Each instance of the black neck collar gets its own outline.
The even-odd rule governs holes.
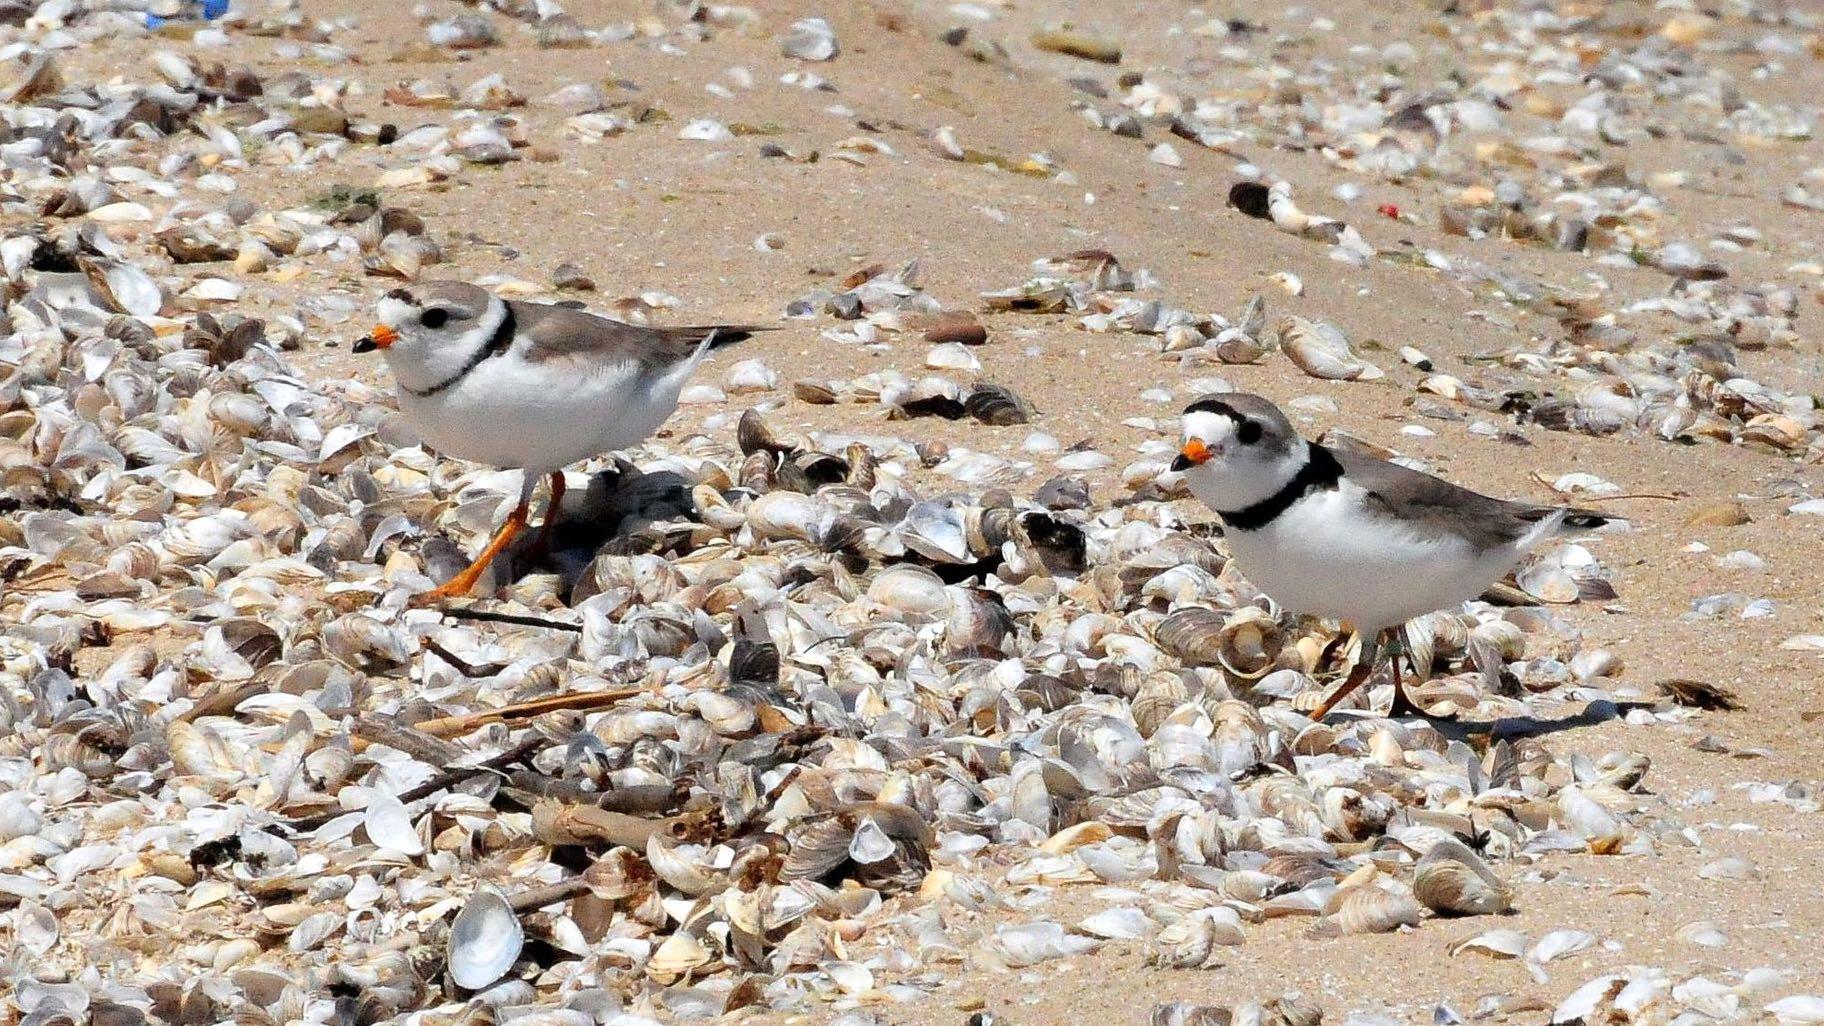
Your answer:
[[[449,377],[423,390],[405,387],[406,391],[419,398],[428,398],[444,391],[461,381],[485,360],[506,351],[514,337],[516,325],[511,305],[502,300],[502,315],[499,324],[483,346],[479,347],[466,364]]]
[[[1265,527],[1310,491],[1335,489],[1344,472],[1341,465],[1329,449],[1317,443],[1308,443],[1308,459],[1284,487],[1261,501],[1234,511],[1215,510],[1227,527],[1243,531],[1252,531]]]

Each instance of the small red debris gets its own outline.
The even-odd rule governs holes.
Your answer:
[[[1377,212],[1383,216],[1392,219],[1399,219],[1401,215],[1399,207],[1394,204],[1382,204],[1377,207]]]

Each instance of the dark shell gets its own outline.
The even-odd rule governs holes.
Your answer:
[[[965,416],[967,412],[964,403],[945,395],[935,395],[911,400],[901,403],[899,409],[908,417],[937,416],[951,420],[958,420]]]
[[[1220,635],[1226,619],[1224,614],[1208,608],[1192,607],[1178,610],[1166,616],[1155,629],[1154,634],[1162,650],[1191,666],[1217,666],[1220,649]]]
[[[1010,388],[990,382],[977,382],[962,404],[969,415],[982,423],[997,426],[1009,426],[1029,423],[1036,412],[1030,404]]]
[[[1087,509],[1092,502],[1087,480],[1078,476],[1062,475],[1046,481],[1034,494],[1034,501],[1052,510],[1064,510]]]
[[[795,448],[778,437],[757,410],[751,408],[743,412],[737,424],[737,443],[744,454],[760,452],[791,453]]]
[[[1228,199],[1229,205],[1249,216],[1261,219],[1269,218],[1269,191],[1267,186],[1256,182],[1240,182],[1231,187]]]

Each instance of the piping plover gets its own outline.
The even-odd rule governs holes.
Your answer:
[[[1393,649],[1394,715],[1423,714],[1405,695],[1397,661],[1404,623],[1410,619],[1476,598],[1544,540],[1601,526],[1613,518],[1592,511],[1499,500],[1371,456],[1305,441],[1276,406],[1258,395],[1235,393],[1201,397],[1183,411],[1183,448],[1173,462],[1194,495],[1222,517],[1229,551],[1243,574],[1264,593],[1289,611],[1341,620],[1361,637],[1361,650],[1352,672],[1311,717],[1318,721],[1371,675],[1383,644]]]
[[[539,544],[546,546],[564,489],[563,466],[637,444],[654,433],[675,409],[682,386],[708,351],[745,340],[761,327],[739,325],[655,328],[631,325],[569,307],[503,300],[477,285],[440,280],[390,290],[378,301],[376,327],[352,347],[358,353],[380,350],[395,378],[399,408],[424,442],[444,454],[525,471],[519,502],[512,515],[469,567],[423,598],[435,600],[468,593],[493,559],[526,527],[530,498],[541,474],[550,475],[551,498]]]

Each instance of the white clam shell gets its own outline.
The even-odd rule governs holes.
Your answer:
[[[1339,889],[1332,901],[1330,919],[1338,931],[1345,934],[1362,934],[1390,932],[1403,926],[1415,926],[1419,923],[1422,911],[1420,904],[1403,885],[1367,883]]]
[[[1151,919],[1139,908],[1124,907],[1108,909],[1091,915],[1080,922],[1078,927],[1081,931],[1099,937],[1117,940],[1131,940],[1148,938],[1160,929],[1159,924]]]
[[[1794,995],[1770,1003],[1763,1008],[1768,1014],[1773,1015],[1781,1026],[1815,1026],[1820,1023],[1824,1023],[1824,997],[1809,995]]]
[[[1048,920],[1015,926],[1003,927],[996,931],[992,941],[1009,967],[1020,968],[1057,958],[1084,953],[1095,949],[1100,944],[1097,939],[1067,933],[1060,924]]]
[[[877,574],[869,584],[866,595],[870,601],[899,612],[933,616],[947,615],[950,605],[950,596],[943,581],[932,571],[913,565],[903,564],[884,569]]]
[[[1472,951],[1498,958],[1519,958],[1525,953],[1527,937],[1523,931],[1512,929],[1497,929],[1474,935],[1452,944],[1449,950],[1453,956],[1466,951]]]
[[[849,857],[858,863],[866,865],[879,862],[891,856],[896,848],[895,843],[873,817],[867,816],[860,820],[850,841],[848,851]]]
[[[918,503],[911,507],[896,532],[907,547],[929,558],[943,562],[966,562],[971,554],[962,509],[943,503],[928,501]]]
[[[1359,357],[1342,331],[1333,325],[1289,315],[1281,320],[1278,327],[1280,346],[1295,365],[1312,377],[1329,380],[1372,380],[1385,376],[1379,368]]]
[[[424,846],[405,806],[395,796],[377,796],[368,804],[363,817],[363,826],[370,840],[379,847],[409,856],[421,855],[424,851]]]
[[[675,847],[655,834],[648,838],[646,849],[647,859],[655,874],[671,886],[688,895],[698,895],[710,890],[717,878],[688,856],[685,850]]]
[[[825,62],[835,59],[841,52],[840,44],[834,29],[826,19],[821,17],[807,17],[793,23],[781,41],[781,51],[784,56],[811,62]]]
[[[1551,1021],[1554,1025],[1588,1021],[1607,1000],[1610,994],[1618,992],[1624,984],[1625,978],[1615,974],[1605,974],[1589,981],[1568,995],[1554,1010]]]
[[[1703,947],[1721,948],[1728,944],[1728,936],[1714,923],[1706,919],[1683,924],[1676,932],[1675,936],[1683,942]]]
[[[1578,583],[1563,566],[1551,560],[1542,560],[1532,564],[1516,575],[1516,582],[1524,592],[1542,602],[1554,604],[1565,604],[1575,602],[1579,595]]]
[[[679,932],[666,939],[654,952],[647,966],[648,973],[661,982],[670,982],[693,970],[709,963],[715,955],[702,942],[686,933]]]
[[[129,264],[118,263],[106,269],[105,276],[106,285],[115,302],[126,312],[137,317],[149,317],[157,315],[163,304],[163,294],[156,282],[145,272]]]
[[[10,841],[16,838],[35,835],[43,825],[43,818],[33,809],[27,796],[18,792],[0,793],[0,842]]]
[[[770,391],[778,387],[779,375],[759,359],[748,359],[739,362],[730,367],[723,377],[723,386],[729,393],[740,394]]]
[[[733,133],[722,123],[713,119],[701,118],[689,122],[678,132],[678,138],[683,140],[713,142],[725,142],[734,139]]]
[[[1574,785],[1564,788],[1559,797],[1558,810],[1561,822],[1571,833],[1585,840],[1593,853],[1606,854],[1617,852],[1632,835],[1632,830],[1618,817],[1579,786]]]
[[[1103,469],[1113,465],[1113,458],[1103,453],[1092,450],[1085,450],[1066,454],[1054,462],[1058,469],[1068,471],[1086,471]]]
[[[1597,938],[1589,932],[1573,929],[1559,929],[1547,933],[1525,954],[1528,962],[1543,965],[1564,956],[1586,950],[1595,944]]]
[[[517,960],[524,943],[523,929],[518,918],[504,897],[494,890],[485,888],[475,892],[465,904],[451,925],[448,942],[447,963],[452,981],[467,990],[476,990],[490,986],[502,977]]]
[[[959,343],[945,343],[931,347],[927,354],[925,361],[926,366],[936,369],[975,371],[981,369],[981,363],[967,347]]]

